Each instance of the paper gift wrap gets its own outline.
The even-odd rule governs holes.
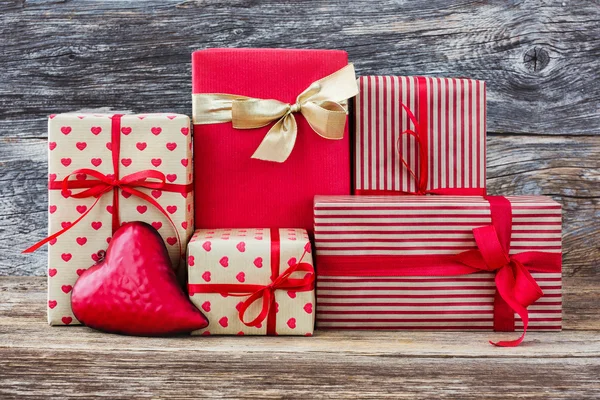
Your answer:
[[[102,257],[98,252],[106,249],[113,232],[122,223],[128,221],[144,221],[155,227],[164,239],[174,266],[178,265],[188,239],[193,232],[193,208],[190,120],[187,116],[174,114],[141,114],[137,115],[81,114],[70,113],[51,116],[49,122],[49,229],[50,237],[48,251],[48,317],[50,325],[73,324],[77,323],[71,311],[70,294],[78,275]]]
[[[539,196],[521,197],[379,196],[318,196],[315,200],[315,240],[317,260],[318,328],[357,329],[495,330],[509,331],[523,328],[524,309],[529,305],[529,330],[561,330],[561,206],[549,198]]]
[[[470,79],[392,76],[365,76],[359,78],[360,93],[355,99],[355,137],[354,148],[355,194],[390,194],[394,192],[429,193],[452,195],[485,195],[486,179],[486,95],[484,82]]]
[[[295,103],[299,95],[315,82],[330,75],[348,65],[347,52],[328,50],[251,49],[209,49],[194,52],[192,58],[194,117],[196,214],[195,219],[197,228],[265,227],[278,228],[293,226],[312,231],[312,201],[315,194],[350,194],[350,142],[345,116],[342,137],[336,140],[327,139],[316,133],[306,119],[302,107]],[[210,123],[213,117],[204,114],[227,108],[219,104],[205,107],[205,113],[201,112],[199,97],[208,94],[229,94],[257,99],[274,99],[273,109],[282,108],[281,115],[286,115],[286,104],[294,105],[293,116],[297,125],[297,138],[286,143],[289,132],[273,139],[277,148],[292,148],[289,157],[282,162],[264,161],[253,156],[278,118],[261,119],[260,127],[252,129],[236,129],[231,122]],[[349,83],[357,90],[353,71]],[[292,122],[289,117],[284,123],[287,128]],[[331,91],[335,93],[339,88],[334,86]],[[248,122],[242,118],[240,125]]]
[[[306,231],[302,229],[222,229],[210,230],[202,229],[195,232],[188,246],[188,270],[190,299],[209,319],[209,327],[194,333],[208,335],[208,334],[293,335],[311,335],[313,331],[315,310],[314,275],[310,242]]]

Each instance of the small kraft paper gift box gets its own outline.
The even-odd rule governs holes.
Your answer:
[[[315,306],[314,275],[310,241],[305,229],[202,229],[195,232],[188,246],[188,258],[189,293],[191,301],[205,314],[209,321],[209,327],[193,333],[200,335],[302,335],[309,336],[313,334]]]
[[[356,195],[402,194],[485,195],[486,159],[486,101],[485,82],[471,79],[393,76],[365,76],[359,78],[359,94],[355,97],[354,188]]]
[[[142,114],[134,115],[65,113],[51,116],[48,124],[49,150],[49,237],[25,251],[33,251],[48,242],[48,320],[51,325],[72,325],[78,323],[71,311],[70,297],[72,288],[78,277],[83,271],[101,259],[114,231],[125,221],[142,221],[151,224],[165,240],[174,268],[181,262],[180,272],[185,273],[185,244],[193,232],[192,154],[189,116],[173,114]]]
[[[494,330],[498,331],[531,330],[561,330],[561,206],[549,198],[541,196],[463,196],[317,196],[315,200],[315,236],[317,271],[317,328],[346,329],[449,330]],[[522,337],[516,340],[495,343],[504,346],[518,345]]]
[[[350,148],[347,120],[347,100],[356,95],[358,90],[353,66],[348,61],[346,52],[333,50],[250,49],[208,49],[194,52],[192,58],[193,113],[195,154],[196,228],[257,227],[280,228],[294,226],[312,232],[312,202],[315,194],[350,194],[351,179]]]

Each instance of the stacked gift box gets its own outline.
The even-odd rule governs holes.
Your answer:
[[[187,287],[191,301],[207,317],[208,325],[195,334],[312,335],[314,322],[323,329],[524,330],[559,330],[561,326],[561,205],[543,196],[487,196],[486,191],[486,84],[479,80],[430,77],[366,76],[357,78],[345,52],[336,50],[210,49],[195,52],[192,57],[193,147],[188,117],[172,114],[120,115],[60,114],[49,119],[50,160],[49,269],[49,324],[76,324],[68,298],[78,276],[102,256],[113,234],[124,221],[148,221],[162,236],[175,269],[181,263],[179,277],[186,280],[182,259],[187,262]],[[521,338],[497,344],[517,345]]]

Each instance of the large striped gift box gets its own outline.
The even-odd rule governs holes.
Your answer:
[[[561,205],[546,197],[536,196],[502,197],[453,196],[316,196],[314,205],[317,282],[317,328],[345,329],[502,330],[522,330],[523,320],[497,295],[496,281],[521,273],[515,265],[520,262],[541,288],[543,295],[529,307],[529,330],[561,330]],[[503,241],[509,244],[510,263],[505,271],[489,259],[488,247]],[[514,289],[517,297],[522,297],[523,283],[530,284],[526,276],[518,276]],[[471,268],[469,262],[481,254],[490,267]],[[491,232],[496,239],[487,242],[480,237]]]
[[[485,82],[469,79],[392,76],[365,76],[359,78],[359,93],[355,100],[355,134],[354,159],[355,177],[354,188],[356,194],[379,194],[387,192],[412,192],[435,191],[439,194],[454,195],[485,195],[486,169],[486,101]],[[418,152],[423,151],[423,158]]]

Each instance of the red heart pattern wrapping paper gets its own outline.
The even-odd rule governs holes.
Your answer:
[[[210,284],[233,284],[266,285],[272,282],[271,275],[272,234],[270,229],[200,229],[195,232],[188,246],[188,272],[190,287],[190,298],[209,320],[209,326],[193,333],[197,335],[267,335],[267,320],[256,327],[246,326],[239,318],[239,309],[248,296],[223,295],[219,293],[194,293],[193,287],[197,285]],[[316,310],[314,289],[306,291],[274,290],[276,315],[275,322],[275,335],[312,335]],[[300,262],[313,264],[308,235],[304,229],[279,229],[279,270],[281,274],[290,266]],[[260,298],[247,309],[245,320],[250,320],[259,314],[262,305]],[[303,273],[295,272],[292,277],[302,277]]]
[[[166,183],[185,185],[192,184],[192,158],[190,120],[188,116],[176,114],[140,114],[121,116],[119,173],[120,177],[143,170],[157,170],[164,174]],[[94,209],[72,228],[48,243],[48,320],[50,325],[71,325],[78,324],[71,311],[70,296],[72,288],[79,275],[99,259],[98,251],[106,249],[112,234],[113,191],[101,197]],[[49,120],[48,136],[49,144],[49,181],[61,182],[70,172],[84,168],[93,169],[103,174],[113,174],[111,130],[112,114],[83,114],[70,113],[51,116]],[[178,267],[180,259],[180,248],[174,228],[166,217],[151,204],[135,196],[119,191],[119,212],[121,224],[128,221],[144,221],[155,227],[164,239],[173,265]],[[181,250],[185,249],[185,244],[193,232],[193,191],[186,194],[141,188],[135,188],[151,197],[163,207],[173,222],[182,241]],[[95,201],[94,197],[76,199],[59,189],[49,190],[49,234],[55,233],[82,216]],[[78,174],[70,179],[93,179],[83,174]],[[78,192],[82,189],[74,189],[70,192]]]

